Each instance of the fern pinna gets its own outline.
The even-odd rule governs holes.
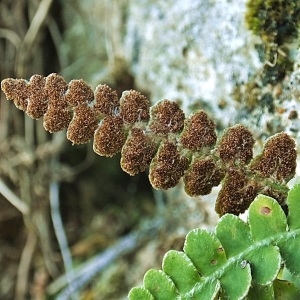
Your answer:
[[[82,80],[73,80],[68,83],[59,74],[52,74],[48,76],[34,75],[29,80],[8,78],[1,81],[1,87],[8,100],[13,100],[16,107],[24,111],[33,119],[43,118],[44,128],[50,132],[56,132],[67,128],[67,138],[74,144],[83,144],[93,139],[93,149],[98,155],[110,157],[121,152],[121,168],[130,175],[135,175],[149,168],[149,180],[155,189],[166,189],[176,186],[182,177],[186,193],[191,196],[208,195],[214,186],[218,186],[222,181],[222,187],[217,198],[215,208],[219,216],[228,213],[238,214],[244,212],[259,193],[273,197],[284,207],[288,191],[287,182],[295,175],[296,159],[295,141],[285,133],[276,134],[268,139],[261,154],[253,158],[254,137],[247,128],[239,124],[226,129],[218,140],[215,124],[204,110],[195,112],[186,118],[177,103],[165,99],[151,107],[148,99],[136,90],[124,91],[119,100],[116,92],[106,85],[98,85],[94,91]]]
[[[183,252],[171,250],[165,254],[162,265],[162,270],[151,269],[145,274],[142,287],[134,287],[129,294],[129,300],[198,299],[255,299],[300,299],[300,204],[300,185],[296,185],[288,194],[287,202],[289,210],[287,218],[277,201],[270,197],[259,194],[251,204],[249,210],[248,222],[246,223],[236,216],[231,214],[227,214],[220,218],[214,233],[199,229],[194,229],[187,234]]]

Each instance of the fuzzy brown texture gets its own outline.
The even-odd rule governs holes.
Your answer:
[[[169,133],[179,133],[183,130],[184,124],[185,116],[183,112],[177,103],[167,100],[162,100],[155,105],[151,109],[151,116],[149,124],[150,130],[157,134],[166,135]]]
[[[124,130],[124,126],[123,122],[122,117],[118,116],[108,116],[103,119],[101,123],[96,130],[94,136],[93,148],[96,153],[101,156],[111,157],[120,152],[126,140],[126,135]]]
[[[143,95],[139,92],[134,90],[130,90],[128,91],[124,91],[120,100],[120,113],[123,119],[124,123],[131,124],[142,121],[148,121],[149,119],[149,115],[150,103],[148,99]]]
[[[68,125],[67,134],[67,138],[74,144],[83,144],[88,142],[94,135],[95,130],[97,129],[98,125],[93,109],[89,107],[84,104],[74,107],[72,122]]]
[[[66,108],[68,105],[65,98],[65,94],[67,90],[68,86],[67,82],[65,81],[63,77],[55,73],[52,73],[46,77],[45,89],[47,93],[49,104],[49,106],[61,107]]]
[[[243,213],[250,205],[257,195],[259,190],[258,183],[250,181],[246,176],[245,171],[241,169],[237,170],[233,169],[229,169],[225,177],[224,182],[222,185],[221,191],[219,192],[215,206],[215,211],[221,216],[227,213],[231,213],[237,215]]]
[[[66,92],[65,97],[68,104],[69,105],[73,107],[76,106],[80,105],[87,104],[93,101],[94,97],[94,95],[93,91],[90,86],[86,84],[83,80],[71,80],[68,85],[68,89]]]
[[[156,145],[149,137],[144,134],[143,130],[136,128],[132,128],[130,134],[127,139],[122,149],[121,154],[121,167],[124,171],[133,176],[137,174],[146,170],[154,156],[156,152]]]
[[[251,132],[242,125],[238,124],[231,127],[225,130],[217,146],[216,152],[224,163],[235,164],[240,163],[245,164],[249,163],[253,156],[253,146],[255,141]]]
[[[215,147],[217,137],[214,123],[204,111],[198,111],[185,120],[184,113],[175,102],[163,100],[152,107],[149,117],[150,104],[147,98],[137,91],[132,90],[123,92],[120,102],[116,92],[106,85],[98,85],[95,92],[82,80],[72,80],[68,85],[61,75],[53,73],[46,77],[34,74],[28,82],[22,79],[4,79],[1,83],[1,87],[7,98],[31,117],[37,119],[43,116],[43,125],[48,132],[56,132],[67,128],[67,138],[74,144],[87,143],[94,135],[93,150],[100,155],[110,157],[121,152],[121,168],[131,175],[144,171],[150,163],[149,180],[155,189],[166,189],[176,186],[183,175],[184,177],[185,191],[192,196],[209,194],[213,186],[217,186],[224,177],[224,182],[216,203],[216,211],[221,215],[228,213],[240,214],[246,210],[259,192],[273,197],[284,207],[288,189],[285,184],[295,175],[297,153],[294,140],[285,133],[278,134],[268,139],[262,153],[252,160],[254,140],[250,131],[240,124],[226,129]],[[194,157],[190,166],[188,157]],[[128,129],[130,133],[127,139]],[[161,145],[157,148],[159,141]]]
[[[161,144],[156,155],[152,161],[150,165],[149,174],[149,179],[152,185],[156,189],[161,189],[165,190],[176,186],[183,175],[188,166],[188,159],[180,155],[175,144],[170,142],[166,142]]]
[[[214,161],[211,157],[205,157],[207,158],[199,159],[195,160],[190,166],[183,178],[184,182],[184,187],[187,194],[193,197],[196,196],[209,194],[214,186],[218,186],[224,176],[223,172],[219,169]]]
[[[293,178],[295,174],[297,153],[295,147],[295,142],[288,134],[284,133],[278,133],[268,139],[264,147],[262,154],[256,157],[251,164],[250,167],[251,170],[260,174],[261,176],[274,178],[276,180],[286,182]]]
[[[208,116],[205,112],[201,110],[195,113],[185,120],[184,125],[184,129],[180,138],[180,142],[184,148],[194,151],[199,151],[206,147],[211,147],[216,144],[217,136],[215,129],[215,124]]]
[[[23,79],[16,79],[8,78],[1,81],[1,88],[5,95],[8,100],[12,100],[17,108],[21,110],[26,111],[26,107],[27,109],[29,95],[28,86],[27,82]]]
[[[117,92],[113,90],[108,86],[104,84],[103,84],[96,86],[95,95],[95,101],[94,108],[96,112],[105,115],[115,115],[119,108],[119,101],[118,97]]]
[[[58,107],[59,108],[53,107],[48,107],[48,109],[43,119],[43,125],[45,129],[51,133],[60,131],[67,128],[72,118],[72,115],[70,111],[66,108],[62,108]]]
[[[46,78],[44,76],[38,75],[33,75],[30,79],[29,83],[28,84],[29,100],[28,105],[26,109],[26,113],[32,118],[34,119],[38,119],[42,117],[46,112],[48,107],[48,99],[47,94],[44,88],[46,82]]]

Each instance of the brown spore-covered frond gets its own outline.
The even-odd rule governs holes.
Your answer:
[[[73,107],[80,105],[87,104],[92,102],[94,98],[94,94],[92,88],[88,85],[82,80],[81,79],[79,80],[71,80],[68,85],[68,88],[65,95],[66,100],[68,104],[69,105]]]
[[[67,108],[63,108],[52,106],[48,108],[46,113],[44,116],[43,121],[43,125],[45,129],[51,133],[60,131],[67,128],[72,118],[72,114],[71,113]]]
[[[130,90],[128,91],[124,91],[120,100],[120,114],[122,117],[125,124],[132,124],[132,125],[137,122],[144,121],[148,121],[149,119],[150,102],[149,101],[146,97],[139,92],[134,90]]]
[[[69,125],[67,131],[67,138],[74,144],[84,144],[88,142],[94,135],[95,130],[97,129],[98,125],[93,109],[89,107],[85,104],[81,104],[83,105],[76,106],[73,111],[73,116],[72,120]]]
[[[17,108],[21,110],[26,111],[26,110],[28,103],[29,94],[27,81],[23,79],[18,79],[8,78],[1,81],[1,88],[5,95],[8,100],[12,100]]]
[[[156,189],[162,189],[164,190],[176,186],[183,175],[188,166],[188,159],[180,154],[175,144],[171,142],[163,142],[160,146],[156,155],[153,159],[150,165],[149,174],[149,179],[152,185]]]
[[[215,206],[215,211],[221,216],[227,213],[231,213],[237,215],[243,213],[248,208],[257,195],[259,190],[259,183],[249,180],[246,176],[245,170],[241,169],[237,170],[233,169],[228,170],[223,183],[220,192],[219,192]]]
[[[241,125],[237,124],[225,130],[217,146],[216,151],[217,154],[223,162],[231,164],[238,164],[236,163],[248,164],[253,156],[253,146],[255,141],[252,134],[248,129]]]
[[[269,138],[266,143],[263,150],[262,154],[256,157],[251,164],[250,167],[251,170],[258,173],[264,177],[272,177],[279,181],[288,182],[295,174],[297,153],[295,147],[295,141],[287,134],[282,132],[275,135]]]
[[[101,114],[105,116],[110,115],[114,115],[118,112],[119,108],[119,99],[116,91],[115,91],[105,84],[101,84],[96,87],[95,92],[95,99],[94,110],[101,115]]]
[[[101,156],[111,157],[120,152],[126,140],[126,136],[123,122],[122,117],[118,116],[108,116],[103,119],[98,127],[95,132],[94,137],[93,148],[96,153]]]
[[[285,184],[295,175],[296,157],[295,141],[288,134],[280,133],[268,139],[262,152],[252,160],[254,141],[251,131],[241,125],[236,125],[226,129],[218,142],[214,123],[203,110],[196,112],[186,119],[184,114],[177,103],[167,100],[160,101],[150,109],[149,99],[135,90],[124,91],[119,101],[116,91],[105,85],[98,85],[95,92],[82,80],[73,80],[67,83],[62,76],[53,73],[46,77],[39,75],[32,76],[29,81],[9,78],[2,80],[1,87],[8,100],[13,100],[15,105],[36,120],[43,116],[43,126],[48,131],[53,133],[67,128],[67,138],[74,144],[86,143],[93,138],[93,149],[98,155],[110,157],[121,152],[121,168],[132,176],[144,171],[149,167],[149,179],[154,189],[166,189],[176,186],[182,176],[186,193],[192,196],[204,195],[210,193],[213,187],[224,181],[216,203],[216,211],[221,215],[228,213],[238,214],[245,211],[259,192],[274,197],[284,207],[288,189]]]
[[[201,110],[193,114],[185,120],[184,127],[180,140],[180,142],[184,148],[194,151],[199,151],[206,147],[211,147],[215,145],[217,138],[215,127],[215,123],[211,120],[205,112]]]
[[[52,73],[46,77],[45,89],[47,93],[49,103],[49,107],[50,105],[54,105],[57,107],[67,107],[68,105],[65,98],[65,94],[67,90],[68,86],[67,82],[65,81],[63,77],[55,73]]]
[[[218,186],[223,178],[225,173],[219,168],[218,169],[217,165],[211,156],[200,159],[195,159],[191,164],[185,174],[183,178],[184,183],[184,187],[187,194],[193,197],[196,196],[209,194],[214,186]]]
[[[151,138],[144,133],[142,129],[136,128],[132,128],[128,137],[122,149],[121,154],[121,167],[124,171],[133,176],[137,174],[146,170],[154,156],[155,155],[157,146],[151,139]]]
[[[162,100],[152,107],[150,112],[151,116],[150,120],[149,125],[150,130],[157,134],[166,135],[169,133],[179,133],[183,130],[185,117],[184,112],[182,111],[177,103],[167,100]]]
[[[44,88],[45,87],[46,79],[44,76],[38,75],[33,75],[30,79],[28,85],[29,99],[28,104],[26,109],[26,113],[32,118],[34,119],[38,119],[42,117],[46,112],[48,107],[48,97],[46,92]]]

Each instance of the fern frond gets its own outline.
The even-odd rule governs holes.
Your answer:
[[[191,196],[208,195],[214,186],[218,185],[223,181],[221,190],[216,201],[216,212],[221,215],[231,212],[238,215],[246,210],[255,197],[260,193],[273,197],[284,207],[288,189],[286,183],[295,175],[296,159],[295,141],[285,133],[280,133],[268,139],[261,154],[253,158],[254,139],[252,133],[242,125],[238,124],[224,130],[223,134],[218,138],[213,120],[202,110],[194,112],[187,119],[177,103],[165,99],[151,107],[148,99],[136,90],[124,91],[119,101],[116,92],[106,85],[98,85],[94,92],[91,87],[82,80],[71,80],[68,84],[59,74],[50,74],[49,76],[33,75],[30,80],[6,78],[1,83],[1,87],[7,99],[13,100],[16,107],[24,111],[32,118],[37,119],[43,117],[44,128],[51,133],[66,129],[68,139],[74,144],[84,144],[93,139],[93,149],[99,155],[109,157],[121,152],[121,168],[130,175],[135,175],[149,168],[149,180],[155,189],[166,189],[176,186],[182,177],[186,193]]]
[[[247,224],[237,216],[230,214],[224,215],[217,224],[215,234],[201,229],[195,229],[189,232],[186,238],[183,251],[170,251],[165,254],[162,265],[162,270],[149,270],[144,277],[144,287],[134,287],[129,294],[129,300],[152,299],[156,300],[165,299],[250,299],[279,299],[277,295],[281,295],[287,299],[298,299],[300,295],[300,287],[293,284],[293,280],[289,280],[300,276],[300,191],[300,185],[297,185],[290,190],[287,201],[289,209],[289,213],[287,217],[276,200],[264,195],[258,195],[250,206]]]

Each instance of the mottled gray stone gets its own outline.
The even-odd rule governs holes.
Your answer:
[[[233,123],[235,111],[230,95],[234,86],[238,83],[245,82],[254,71],[261,66],[254,45],[254,38],[246,28],[244,22],[245,0],[239,1],[204,1],[198,0],[176,1],[169,0],[161,1],[140,0],[130,2],[129,17],[127,23],[126,48],[126,56],[132,67],[138,87],[149,92],[154,102],[164,98],[181,102],[184,110],[188,112],[193,107],[209,106],[212,111],[223,120],[224,124]],[[219,114],[218,104],[223,101],[229,102],[228,115]]]

